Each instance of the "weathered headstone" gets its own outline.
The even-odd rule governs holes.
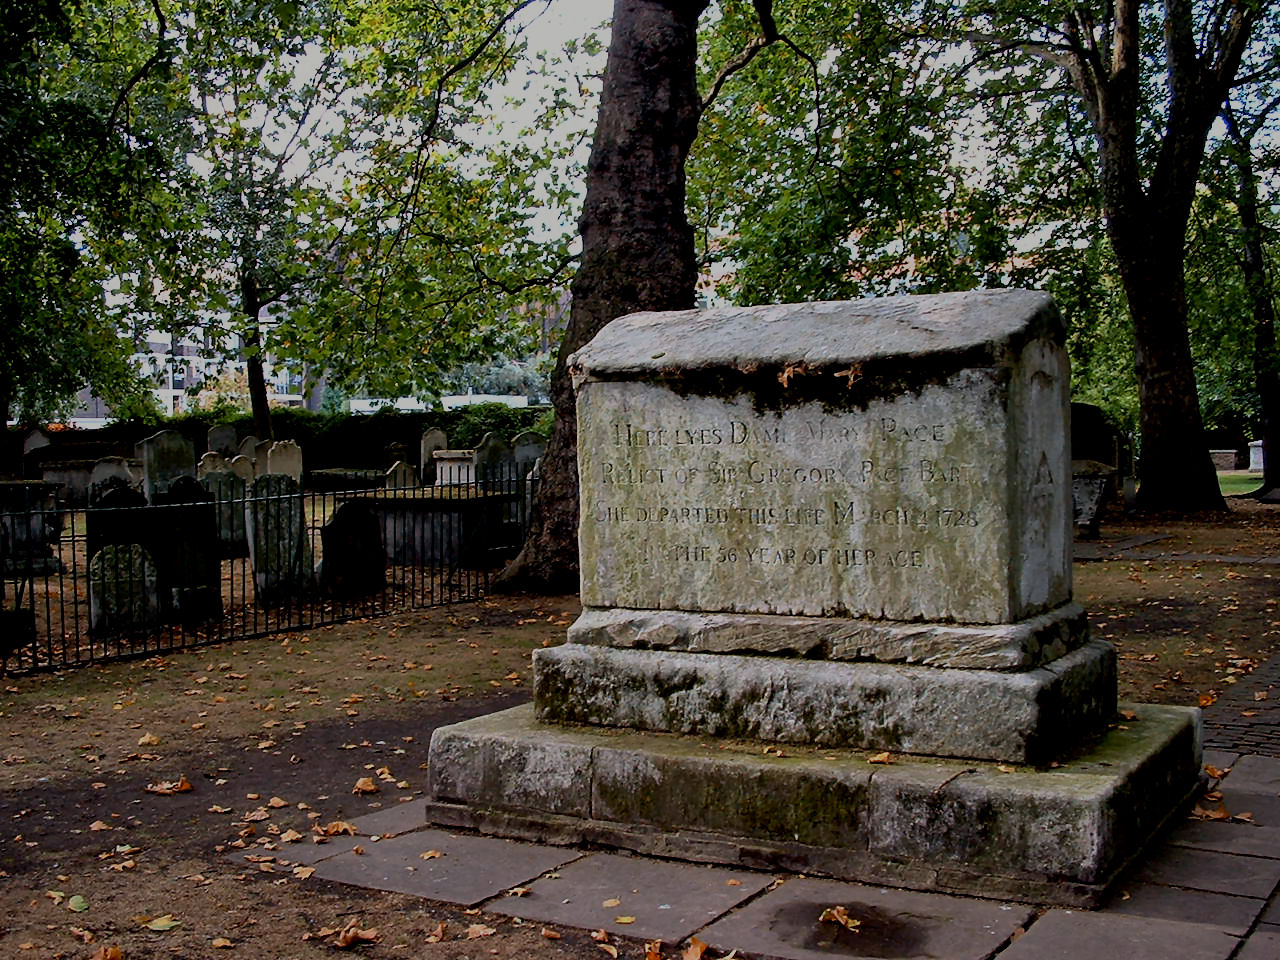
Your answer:
[[[39,428],[32,428],[23,440],[23,455],[26,456],[34,451],[51,445],[52,441],[46,432]]]
[[[139,456],[143,463],[144,477],[143,491],[149,502],[155,503],[157,495],[164,493],[175,480],[181,477],[195,478],[195,460],[193,446],[180,433],[170,430],[163,430],[138,443]]]
[[[978,291],[964,294],[634,315],[612,322],[570,360],[577,390],[582,614],[562,646],[535,651],[535,704],[437,730],[431,741],[430,817],[515,834],[587,838],[651,852],[750,859],[862,880],[1079,903],[1095,902],[1136,851],[1197,788],[1200,759],[1197,711],[1170,707],[1136,707],[1133,729],[1110,729],[1116,710],[1115,651],[1088,636],[1084,612],[1072,599],[1068,375],[1061,320],[1047,295],[1018,291]],[[740,750],[716,737],[754,740],[775,746]],[[591,725],[628,729],[625,739],[590,732]],[[778,743],[811,749],[782,761]]]
[[[108,490],[120,488],[136,489],[138,480],[129,465],[129,461],[122,457],[109,457],[100,459],[96,462],[90,473],[88,496],[88,503],[90,507],[98,506],[102,498]]]
[[[433,428],[424,432],[420,438],[419,457],[421,483],[426,486],[434,485],[436,481],[435,475],[436,463],[433,455],[436,450],[448,449],[447,437],[444,431],[437,428]]]
[[[157,564],[162,610],[166,618],[192,624],[220,616],[222,611],[220,558],[217,511],[212,495],[200,480],[190,477],[181,477],[174,480],[164,493],[157,495],[143,521],[151,527],[146,544]]]
[[[140,491],[118,478],[107,478],[96,492],[86,517],[87,556],[92,557],[108,545],[127,545],[140,542],[144,544],[155,534],[154,524],[144,523],[146,500]]]
[[[295,481],[289,476],[268,474],[256,478],[251,485],[246,510],[246,529],[257,602],[264,607],[280,606],[304,591],[311,584],[311,554],[308,543],[303,501]]]
[[[202,483],[212,496],[216,504],[217,534],[221,557],[242,557],[247,555],[248,548],[245,525],[245,500],[247,493],[247,481],[235,472],[222,471],[206,474],[202,479]]]
[[[301,448],[293,440],[275,441],[267,451],[267,473],[278,474],[290,476],[295,482],[300,484],[303,471],[303,458]]]
[[[0,481],[0,576],[22,579],[58,573],[65,568],[55,548],[60,544],[64,515],[58,504],[58,488],[56,484],[33,481]]]
[[[94,637],[106,637],[154,627],[159,620],[159,601],[156,566],[147,551],[138,543],[108,545],[94,553],[89,563],[89,586],[90,632]]]
[[[213,473],[226,472],[231,470],[229,461],[219,452],[209,451],[202,455],[197,465],[197,478],[202,479]]]
[[[249,435],[241,440],[237,449],[237,455],[247,457],[250,461],[254,460],[259,442],[257,437],[253,435]]]
[[[453,450],[439,449],[432,452],[435,468],[435,486],[469,484],[475,482],[475,451],[471,449],[457,449]]]
[[[1091,460],[1072,460],[1072,496],[1073,520],[1077,537],[1093,539],[1098,537],[1102,511],[1116,469],[1107,464]]]
[[[235,427],[227,424],[220,424],[209,428],[207,435],[207,451],[217,453],[227,460],[235,456],[238,452]]]
[[[413,468],[408,464],[402,461],[397,461],[386,473],[385,489],[405,489],[417,487],[417,479]]]
[[[1262,441],[1254,441],[1249,443],[1248,447],[1249,453],[1249,459],[1248,470],[1251,472],[1262,472],[1264,469],[1264,458],[1263,445]]]
[[[543,456],[548,441],[542,435],[531,430],[527,430],[517,434],[512,440],[511,445],[513,452],[513,458],[518,470],[525,474],[532,470],[535,462]]]
[[[269,452],[275,441],[268,440],[264,441],[259,441],[253,449],[253,456],[255,472],[256,476],[263,476],[269,473]]]
[[[387,560],[378,519],[367,504],[358,498],[341,503],[321,529],[322,558],[319,570],[320,586],[341,598],[353,599],[382,591],[386,587],[385,569]]]
[[[490,433],[486,433],[475,449],[475,466],[478,479],[482,481],[501,481],[508,480],[514,475],[515,463],[514,452],[510,446]]]
[[[256,475],[253,459],[251,457],[243,455],[237,455],[229,461],[229,470],[247,483],[252,482]]]

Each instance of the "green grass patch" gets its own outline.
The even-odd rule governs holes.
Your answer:
[[[1241,471],[1218,472],[1218,478],[1221,491],[1224,496],[1228,496],[1256,491],[1261,485],[1261,475],[1248,473]]]

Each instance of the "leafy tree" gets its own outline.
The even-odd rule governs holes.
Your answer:
[[[1069,6],[1051,2],[978,2],[972,5],[969,38],[1014,72],[1028,70],[1033,60],[1057,70],[1089,120],[1095,142],[1098,184],[1109,235],[1133,324],[1142,442],[1139,505],[1163,509],[1221,508],[1223,503],[1205,445],[1188,333],[1184,243],[1201,164],[1215,118],[1234,86],[1252,81],[1276,67],[1274,22],[1278,6],[1270,0],[1221,0],[1201,4],[1172,0],[1156,7],[1133,0]]]
[[[101,287],[115,266],[110,251],[94,248],[91,237],[114,230],[123,222],[155,223],[152,174],[164,161],[162,132],[139,122],[134,112],[145,99],[163,95],[163,75],[170,51],[166,21],[158,1],[153,9],[124,0],[102,0],[76,5],[58,0],[32,0],[4,5],[0,13],[0,316],[0,424],[16,410],[26,419],[56,416],[70,407],[78,390],[86,385],[120,408],[137,402],[146,388],[128,362],[131,344],[119,335],[116,316]]]

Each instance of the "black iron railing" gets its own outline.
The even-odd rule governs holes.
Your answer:
[[[525,535],[535,481],[523,466],[436,485],[344,490],[302,489],[288,476],[184,481],[147,504],[134,489],[113,490],[93,507],[71,509],[47,493],[15,506],[11,496],[0,514],[0,654],[3,674],[15,674],[156,653],[481,598],[488,589],[490,576],[519,549]]]

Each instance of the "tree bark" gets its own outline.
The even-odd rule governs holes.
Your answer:
[[[241,309],[250,322],[244,341],[246,357],[246,374],[255,435],[260,442],[274,439],[262,356],[261,336],[258,321],[262,305],[255,276],[249,266],[243,266],[240,279],[241,297]]]
[[[1236,139],[1232,153],[1239,177],[1237,207],[1243,233],[1242,270],[1246,292],[1249,298],[1254,332],[1253,370],[1260,401],[1263,473],[1260,497],[1280,488],[1280,360],[1277,356],[1274,301],[1267,274],[1258,216],[1258,186],[1250,155],[1251,143]]]
[[[696,83],[697,21],[709,0],[615,0],[612,34],[596,131],[588,167],[586,199],[579,225],[583,248],[580,266],[571,285],[570,320],[560,344],[550,386],[555,415],[552,437],[542,462],[530,533],[521,552],[495,581],[498,588],[570,591],[578,588],[577,530],[579,511],[575,403],[568,362],[570,355],[614,318],[636,311],[689,309],[694,305],[697,272],[693,230],[685,214],[685,162],[697,132],[700,104]]]

